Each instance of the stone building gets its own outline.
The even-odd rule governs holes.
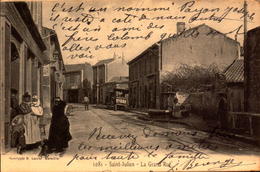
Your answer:
[[[245,44],[244,64],[245,66],[245,110],[249,112],[255,112],[260,113],[260,61],[260,43],[259,45],[260,37],[260,27],[251,30],[247,32],[247,38]]]
[[[63,100],[63,88],[64,78],[63,73],[65,72],[65,68],[59,43],[57,35],[55,31],[51,29],[43,27],[42,30],[43,39],[47,48],[46,53],[48,57],[49,63],[43,66],[43,72],[42,89],[43,93],[42,95],[43,103],[43,107],[46,112],[46,113],[50,112],[54,102],[54,97],[59,97]]]
[[[36,13],[41,19],[41,9],[37,8],[31,11],[26,2],[1,2],[0,5],[0,44],[0,51],[1,55],[0,66],[0,100],[1,130],[1,151],[6,152],[10,147],[10,108],[11,89],[16,90],[19,103],[22,101],[22,96],[25,92],[29,92],[31,94],[35,94],[42,98],[42,94],[41,90],[43,66],[48,63],[48,58],[45,53],[46,47],[41,36],[41,30],[38,29],[42,27],[40,22],[35,22],[33,17]],[[39,2],[34,2],[37,4],[42,4]]]
[[[119,57],[114,56],[114,58],[102,60],[96,63],[93,67],[93,95],[94,103],[98,103],[104,104],[105,102],[106,94],[105,89],[103,89],[104,84],[110,81],[113,77],[128,76],[128,66],[123,56],[119,56]]]
[[[260,31],[260,27],[258,27],[248,31],[246,36],[245,43],[244,63],[245,71],[245,93],[244,91],[245,97],[245,111],[248,112],[246,116],[249,118],[250,124],[249,122],[251,136],[252,135],[257,141],[259,146],[260,144],[260,81]]]
[[[129,67],[129,103],[131,107],[136,108],[149,108],[156,107],[156,104],[159,104],[160,99],[159,94],[159,77],[160,73],[159,64],[159,44],[155,43],[150,47],[143,52],[138,56],[129,62],[128,61]]]
[[[65,78],[64,89],[64,100],[71,103],[79,103],[83,102],[83,99],[86,94],[89,98],[91,103],[92,101],[92,88],[91,88],[93,81],[93,73],[91,65],[89,63],[85,63],[83,64],[77,64],[65,65],[66,71],[64,74]]]
[[[162,103],[164,99],[163,94],[168,88],[165,90],[166,86],[162,85],[162,79],[164,75],[170,72],[175,72],[183,64],[191,65],[192,66],[197,65],[208,66],[215,63],[220,69],[223,69],[234,61],[239,55],[240,46],[238,42],[228,37],[224,34],[204,24],[198,26],[190,29],[185,30],[185,23],[181,22],[177,22],[177,34],[171,37],[154,44],[132,60],[128,62],[129,68],[129,102],[131,107],[138,108],[162,108]]]

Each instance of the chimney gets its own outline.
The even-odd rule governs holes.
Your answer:
[[[177,22],[177,34],[179,34],[183,32],[184,30],[185,32],[185,22]]]

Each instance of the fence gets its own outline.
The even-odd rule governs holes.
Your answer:
[[[252,137],[255,137],[255,139],[260,140],[260,114],[255,113],[243,112],[229,112],[229,115],[231,119],[231,129],[233,129],[237,131],[241,134],[247,134]]]

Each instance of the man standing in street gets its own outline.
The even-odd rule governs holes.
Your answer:
[[[87,97],[85,94],[84,99],[85,110],[89,110],[89,100],[88,95]]]

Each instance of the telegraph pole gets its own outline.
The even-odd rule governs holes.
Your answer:
[[[245,94],[244,99],[244,111],[247,111],[248,109],[248,74],[249,76],[248,70],[246,66],[248,65],[248,60],[245,53],[246,52],[246,48],[247,44],[246,46],[247,32],[247,17],[248,13],[247,8],[247,4],[246,0],[244,2],[244,33],[243,48],[244,64],[245,68],[244,66],[244,96]]]
[[[244,40],[243,44],[245,45],[245,43],[247,32],[247,17],[248,13],[247,8],[247,1],[245,0],[244,3]]]

